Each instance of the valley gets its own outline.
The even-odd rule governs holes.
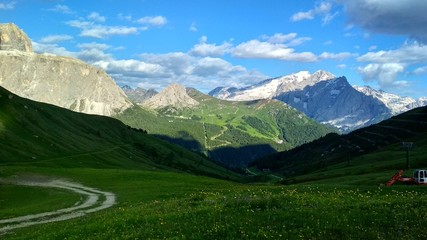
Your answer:
[[[244,168],[252,161],[259,157],[279,151],[287,150],[325,135],[335,130],[319,124],[297,111],[278,101],[272,100],[259,100],[244,102],[225,101],[211,97],[191,88],[187,89],[177,85],[172,85],[158,95],[158,100],[151,99],[143,103],[142,107],[137,106],[116,116],[120,120],[133,127],[146,129],[150,134],[156,135],[165,140],[202,153],[225,166],[233,168]],[[190,99],[191,105],[187,105],[182,99]],[[151,109],[144,104],[154,106],[159,106]],[[167,98],[173,96],[172,100]]]

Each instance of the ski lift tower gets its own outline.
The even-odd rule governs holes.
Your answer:
[[[409,152],[410,150],[413,146],[413,142],[402,142],[402,146],[406,151],[406,163],[408,171],[410,169],[409,158]]]

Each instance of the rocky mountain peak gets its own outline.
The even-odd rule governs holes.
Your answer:
[[[190,108],[199,105],[199,102],[189,96],[185,87],[175,83],[170,85],[165,89],[145,102],[144,101],[143,106],[154,109],[157,109],[167,107],[173,107],[177,109]]]
[[[16,50],[24,52],[32,52],[32,45],[31,41],[25,33],[19,27],[12,23],[8,23],[6,24],[0,24],[0,50]]]
[[[31,42],[25,33],[14,24],[0,24],[0,85],[10,91],[22,97],[41,102],[44,102],[75,111],[92,114],[111,116],[121,112],[133,105],[121,89],[117,86],[112,78],[103,70],[85,63],[75,58],[32,53]]]

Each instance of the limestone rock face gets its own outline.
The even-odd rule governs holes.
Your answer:
[[[31,41],[25,33],[18,27],[14,24],[13,23],[10,23],[6,24],[0,24],[0,50],[17,50],[25,52],[32,52],[32,45]]]
[[[117,86],[111,77],[107,75],[104,71],[73,58],[31,53],[12,50],[14,51],[0,51],[0,85],[19,96],[42,102],[48,103],[75,111],[84,113],[111,116],[121,112],[133,105],[121,89]]]
[[[183,86],[176,84],[172,84],[158,94],[152,97],[143,103],[143,106],[153,109],[157,109],[167,107],[173,107],[177,109],[190,108],[197,106],[200,103],[188,95],[186,90]]]
[[[20,96],[33,100],[52,104],[75,111],[84,113],[111,116],[121,112],[133,105],[122,90],[117,86],[112,78],[104,71],[73,58],[41,54],[43,55],[32,53],[32,45],[30,40],[25,33],[14,24],[0,24],[0,85],[12,92]]]

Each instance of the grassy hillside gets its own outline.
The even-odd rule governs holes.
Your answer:
[[[50,188],[31,187],[14,185],[2,180],[15,179],[63,179],[113,193],[117,196],[117,203],[110,208],[75,219],[0,232],[0,239],[370,239],[374,238],[389,239],[426,239],[427,188],[396,186],[389,188],[377,187],[389,175],[384,174],[371,181],[372,175],[359,175],[351,170],[347,175],[343,169],[329,169],[345,176],[333,176],[329,179],[324,178],[321,184],[295,185],[291,186],[275,185],[245,185],[213,178],[184,173],[162,161],[171,158],[162,158],[172,152],[175,165],[181,162],[180,168],[193,172],[194,162],[204,160],[197,167],[199,173],[218,176],[225,173],[222,169],[210,164],[203,158],[134,130],[113,119],[96,116],[89,116],[22,99],[0,89],[0,151],[0,230],[9,224],[1,222],[8,218],[54,210],[76,204],[86,199],[69,191]]]
[[[313,180],[324,179],[330,180],[333,176],[358,175],[366,173],[380,173],[386,171],[394,172],[399,169],[406,169],[406,151],[402,146],[402,142],[413,142],[413,147],[410,151],[410,164],[412,168],[426,167],[425,159],[427,158],[427,107],[422,107],[397,116],[366,128],[361,129],[345,135],[330,134],[322,138],[289,151],[276,154],[258,160],[254,165],[261,169],[268,168],[275,172],[287,177],[296,176],[306,174],[311,174]],[[298,177],[295,179],[301,179],[305,177]],[[331,172],[333,168],[335,171]]]
[[[235,177],[229,171],[213,163],[206,158],[179,147],[145,134],[143,130],[130,128],[119,121],[111,118],[77,113],[50,105],[36,102],[21,98],[0,87],[0,167],[6,165],[24,166],[28,165],[35,166],[80,167],[79,166],[99,168],[157,169],[180,171],[184,171],[196,174],[203,174],[220,177]]]
[[[127,110],[117,118],[131,126],[147,129],[151,133],[159,136],[167,140],[181,145],[192,150],[198,151],[223,164],[232,167],[244,167],[253,160],[268,154],[289,149],[318,138],[332,131],[332,130],[311,120],[301,113],[289,107],[278,101],[270,100],[262,100],[247,102],[235,102],[220,100],[201,93],[194,89],[187,89],[188,95],[200,103],[197,107],[180,109],[169,107],[163,108],[153,112],[137,107]]]

